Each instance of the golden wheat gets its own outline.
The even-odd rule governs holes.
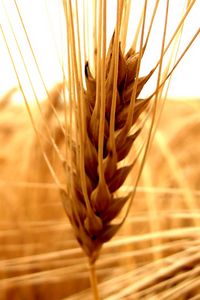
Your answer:
[[[87,263],[76,243],[70,228],[67,224],[58,199],[58,193],[50,180],[48,169],[42,163],[42,158],[27,118],[22,108],[18,109],[17,119],[16,111],[12,105],[1,111],[1,124],[7,124],[12,130],[11,135],[2,134],[4,127],[0,126],[3,149],[1,148],[2,157],[5,148],[4,159],[8,162],[1,162],[1,178],[7,179],[6,183],[1,182],[1,233],[0,237],[1,251],[1,298],[6,300],[11,298],[18,299],[24,297],[28,299],[35,299],[39,297],[43,299],[59,299],[64,298],[71,299],[91,299],[87,275]],[[198,266],[199,228],[196,223],[199,219],[199,209],[189,207],[185,195],[185,187],[177,180],[171,165],[164,155],[162,147],[156,138],[146,164],[142,178],[146,187],[150,184],[145,172],[150,168],[150,177],[152,181],[152,188],[139,187],[134,202],[133,209],[122,229],[115,239],[108,243],[102,251],[102,255],[97,263],[100,292],[103,299],[146,299],[152,298],[163,299],[170,293],[170,297],[174,296],[187,299],[199,293],[198,283],[199,279]],[[199,192],[191,190],[198,187],[199,169],[195,161],[200,149],[196,144],[200,133],[198,116],[199,112],[199,104],[192,102],[187,103],[167,102],[159,130],[163,137],[169,150],[180,164],[181,172],[185,174],[194,201],[199,201]],[[187,145],[191,150],[185,152],[181,144],[183,131],[191,140]],[[25,164],[20,179],[25,182],[19,182],[20,167],[16,168],[16,175],[10,171],[17,162]],[[171,116],[173,110],[177,118],[172,120],[170,126],[174,129],[166,132],[168,128],[166,120]],[[53,148],[47,147],[48,157],[52,158]],[[22,148],[25,159],[20,159],[20,152],[15,150]],[[157,229],[150,226],[151,222],[158,224]],[[156,217],[151,219],[154,208]],[[51,115],[52,126],[56,126]],[[33,155],[38,148],[38,156]],[[155,205],[149,207],[150,200]],[[10,155],[14,158],[9,162]],[[162,163],[162,173],[159,169]],[[18,128],[22,128],[20,135]],[[36,172],[33,173],[32,164]],[[159,177],[155,174],[159,170]],[[158,188],[165,185],[167,188]]]
[[[85,91],[84,100],[86,115],[86,130],[82,148],[84,147],[84,168],[85,172],[87,193],[89,201],[89,206],[84,196],[83,189],[80,181],[81,173],[79,162],[79,152],[81,147],[78,141],[73,141],[73,151],[75,152],[71,172],[73,172],[72,184],[73,188],[70,189],[69,194],[63,193],[64,202],[67,202],[67,213],[74,228],[78,241],[92,262],[94,262],[98,256],[102,244],[111,239],[121,225],[119,224],[111,225],[111,223],[117,216],[125,204],[129,199],[130,195],[119,197],[115,196],[117,191],[123,184],[126,178],[132,169],[134,162],[128,166],[119,167],[119,162],[125,159],[141,130],[136,127],[138,119],[149,103],[149,100],[139,99],[134,100],[135,106],[130,125],[125,126],[129,111],[131,108],[131,97],[134,87],[139,54],[131,50],[124,58],[119,47],[117,87],[117,100],[115,104],[116,108],[114,130],[111,136],[109,132],[112,112],[111,111],[113,87],[114,62],[115,58],[113,43],[113,37],[107,57],[105,84],[106,84],[104,104],[105,110],[100,119],[100,107],[96,95],[96,90],[97,82],[92,76],[87,63],[85,67],[87,90]],[[148,76],[138,79],[136,96],[138,96],[143,86],[152,73]],[[100,158],[102,160],[99,165],[99,138],[103,138],[102,151]],[[103,131],[99,133],[100,127],[103,119],[104,127]]]
[[[147,45],[158,3],[156,2],[146,38],[144,37],[147,8],[147,0],[145,3],[135,40],[130,50],[125,54],[125,46],[129,12],[126,1],[117,1],[116,23],[108,51],[106,51],[106,1],[98,1],[95,5],[95,12],[99,11],[94,29],[95,33],[94,54],[91,61],[84,61],[85,79],[82,75],[83,61],[81,54],[81,46],[79,13],[78,4],[70,1],[63,1],[67,27],[68,57],[68,97],[64,94],[64,105],[59,105],[59,99],[62,89],[65,89],[65,73],[63,73],[64,83],[60,85],[52,96],[48,93],[48,100],[50,104],[46,111],[42,109],[36,96],[37,105],[42,116],[42,126],[35,118],[23,90],[14,61],[13,64],[32,124],[45,160],[57,185],[60,190],[65,210],[72,225],[77,240],[89,258],[91,275],[91,282],[95,299],[99,298],[97,287],[94,264],[99,255],[102,245],[113,237],[124,222],[130,209],[133,197],[142,171],[157,120],[157,107],[166,81],[191,45],[199,34],[199,28],[185,50],[169,71],[170,61],[163,72],[163,63],[165,53],[178,34],[184,23],[184,19],[187,15],[195,1],[189,1],[184,15],[167,46],[165,42],[168,18],[169,1],[167,1],[165,19],[163,25],[163,34],[161,45],[160,56],[156,65],[145,78],[140,76],[140,68]],[[134,147],[134,158],[132,153],[132,163],[125,163],[135,141],[140,139],[142,127],[149,122],[146,118],[150,113],[152,116],[147,137],[141,144],[141,148]],[[146,99],[141,99],[140,94],[144,86],[158,68],[157,81],[155,89],[151,96]],[[119,191],[134,166],[136,171],[136,177],[133,192],[120,195]],[[49,146],[53,148],[61,165],[56,170],[54,158],[47,155]],[[56,126],[50,122],[52,112],[58,122],[58,131],[54,131]],[[128,203],[127,207],[120,221],[116,220],[123,207]],[[64,121],[59,119],[60,109],[64,111]],[[12,57],[4,32],[2,31],[11,59]],[[118,297],[125,296],[128,291],[122,292],[118,292]],[[65,154],[60,147],[64,141]],[[136,166],[140,159],[142,161],[138,170]],[[90,70],[90,64],[93,65],[93,71]],[[140,38],[136,37],[140,30]],[[153,105],[149,107],[150,99]],[[192,198],[188,192],[188,199]],[[190,206],[197,208],[197,204]],[[142,150],[144,155],[139,156]],[[136,45],[139,46],[136,52]]]
[[[131,165],[120,165],[120,161],[125,160],[134,142],[141,131],[142,121],[137,122],[147,106],[151,98],[155,95],[155,103],[150,131],[139,174],[139,178],[147,153],[155,118],[158,94],[161,98],[160,85],[162,88],[161,78],[163,58],[165,51],[165,39],[167,26],[169,2],[167,2],[158,72],[157,87],[155,93],[148,99],[138,99],[142,89],[145,84],[155,71],[156,67],[145,77],[139,78],[140,65],[148,42],[148,35],[145,44],[144,39],[145,18],[147,6],[147,2],[145,2],[143,13],[143,19],[141,23],[141,35],[138,52],[132,47],[125,55],[120,43],[122,26],[127,16],[126,7],[123,1],[118,1],[116,23],[110,46],[106,55],[106,1],[100,1],[97,6],[99,10],[96,47],[96,53],[94,59],[94,77],[91,72],[87,61],[85,65],[85,76],[86,90],[84,84],[81,73],[81,63],[78,9],[75,4],[75,20],[72,16],[72,2],[67,2],[64,6],[67,23],[68,49],[69,66],[68,70],[70,78],[69,87],[69,100],[72,104],[70,113],[72,118],[72,111],[75,107],[75,133],[71,127],[69,135],[70,139],[71,155],[69,159],[69,171],[67,171],[67,192],[62,192],[64,205],[75,232],[77,240],[89,258],[94,286],[94,298],[98,298],[94,268],[94,264],[99,255],[102,245],[113,237],[124,222],[129,208],[121,222],[112,223],[118,215],[125,204],[131,198],[129,194],[118,197],[117,192],[123,184],[138,158],[137,152]],[[150,35],[151,25],[148,33]],[[165,79],[169,77],[168,73]],[[75,141],[72,136],[76,137]]]

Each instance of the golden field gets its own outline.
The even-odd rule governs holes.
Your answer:
[[[97,265],[97,272],[101,297],[106,299],[199,299],[200,287],[200,168],[199,160],[200,154],[200,122],[199,118],[200,102],[194,100],[180,101],[167,101],[136,193],[131,212],[127,221],[115,238],[105,245]],[[15,105],[5,99],[0,102],[0,249],[0,300],[65,299],[91,299],[89,284],[87,260],[76,242],[61,203],[58,191],[52,180],[42,156],[27,114],[24,107]],[[58,144],[62,146],[63,138],[50,114],[48,107],[44,102],[44,109],[49,119],[50,127]],[[58,173],[61,172],[54,153],[50,146],[44,141],[45,148]],[[131,188],[132,182],[130,177],[125,188]]]

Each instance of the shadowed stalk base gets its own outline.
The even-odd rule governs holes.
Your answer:
[[[90,282],[93,295],[94,300],[100,300],[98,288],[98,286],[96,272],[96,268],[95,263],[90,263],[89,261],[90,277]]]

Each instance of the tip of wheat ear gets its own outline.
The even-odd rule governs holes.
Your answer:
[[[120,167],[119,162],[126,158],[133,144],[140,132],[140,128],[134,126],[141,114],[148,106],[149,100],[137,99],[144,85],[150,77],[152,73],[137,80],[136,96],[132,103],[131,98],[135,84],[139,55],[131,49],[124,56],[119,45],[117,85],[115,118],[114,131],[114,147],[110,140],[110,135],[109,130],[112,100],[113,82],[113,68],[112,59],[114,59],[113,42],[112,38],[106,57],[105,74],[105,105],[103,147],[103,160],[104,180],[100,180],[99,176],[98,153],[98,136],[99,124],[102,120],[99,118],[94,118],[96,99],[96,87],[97,83],[90,70],[88,62],[85,65],[85,74],[86,88],[84,92],[84,96],[86,131],[84,143],[84,170],[86,181],[86,187],[90,205],[90,209],[88,209],[82,188],[80,177],[80,164],[76,154],[73,164],[73,168],[72,185],[69,187],[70,193],[62,192],[63,200],[65,204],[66,210],[78,241],[92,263],[97,259],[101,246],[113,237],[119,228],[121,224],[112,224],[112,222],[120,212],[123,207],[131,195],[126,195],[122,197],[117,197],[116,192],[123,184],[132,168],[133,164]],[[127,128],[126,122],[129,110],[131,105],[135,105],[131,118],[131,122]],[[81,149],[75,146],[77,152]]]

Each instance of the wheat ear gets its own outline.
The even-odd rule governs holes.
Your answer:
[[[180,60],[178,59],[171,72],[167,72],[163,81],[162,74],[162,63],[163,57],[168,48],[165,44],[165,32],[163,36],[161,55],[158,64],[144,77],[139,76],[140,64],[146,48],[154,17],[153,15],[145,43],[144,36],[147,4],[146,0],[133,45],[127,53],[125,53],[125,46],[128,23],[127,19],[130,7],[126,9],[126,1],[117,0],[117,18],[113,36],[107,52],[106,41],[106,0],[96,1],[94,6],[97,19],[94,31],[94,56],[91,60],[88,55],[89,51],[84,45],[84,64],[81,51],[81,39],[78,1],[63,1],[67,27],[66,25],[68,53],[69,104],[65,103],[65,109],[69,106],[69,127],[66,113],[66,153],[67,161],[63,163],[66,174],[66,189],[62,188],[59,180],[46,154],[38,131],[20,81],[2,26],[0,28],[6,43],[29,114],[43,154],[56,183],[61,192],[64,206],[75,233],[76,238],[89,259],[91,275],[91,282],[95,299],[99,299],[95,271],[95,262],[99,255],[102,245],[114,236],[124,221],[127,215],[118,222],[116,218],[133,194],[127,194],[119,197],[118,192],[138,159],[137,152],[131,164],[126,164],[126,159],[133,145],[140,134],[143,124],[139,119],[148,107],[151,99],[155,96],[155,102],[157,102],[160,90]],[[145,84],[150,78],[159,65],[159,73],[156,91],[147,99],[140,99],[140,94]],[[56,153],[61,155],[47,125],[49,143],[54,146]],[[149,133],[147,145],[142,165],[143,167],[151,137]],[[155,106],[150,133],[152,132],[156,110]],[[195,1],[188,1],[189,5],[185,17]],[[174,35],[173,40],[184,21],[183,19]],[[82,73],[83,64],[85,68],[84,79]],[[167,13],[164,25],[166,31],[167,19]],[[155,5],[154,15],[158,4],[158,0]],[[194,37],[194,39],[199,35],[199,29]],[[139,43],[139,50],[134,49]],[[58,157],[62,163],[62,155]],[[53,109],[55,116],[57,111]],[[141,174],[142,167],[138,173]]]
[[[141,129],[136,126],[137,121],[141,114],[148,106],[149,100],[135,98],[134,111],[131,117],[131,122],[127,125],[126,121],[131,107],[131,97],[134,87],[138,58],[138,53],[130,51],[126,56],[123,56],[119,45],[117,86],[116,91],[116,97],[114,97],[115,113],[113,130],[110,129],[113,102],[112,98],[114,66],[110,60],[109,56],[115,58],[113,51],[114,45],[112,40],[109,52],[107,58],[105,83],[106,82],[104,105],[106,110],[101,118],[96,97],[96,80],[92,76],[88,63],[86,63],[85,72],[87,88],[84,94],[84,100],[86,115],[85,121],[87,130],[86,129],[84,140],[84,174],[86,181],[86,188],[89,201],[89,209],[87,206],[80,180],[81,174],[79,157],[80,145],[73,140],[73,152],[72,179],[72,186],[69,188],[74,200],[70,199],[70,195],[66,193],[62,193],[65,202],[69,203],[70,207],[68,214],[77,234],[77,239],[93,263],[96,259],[102,244],[111,239],[120,226],[110,224],[120,212],[122,208],[129,198],[129,194],[119,198],[115,197],[115,192],[121,187],[132,168],[134,163],[122,167],[118,167],[119,163],[126,158]],[[151,73],[145,77],[138,79],[136,96],[138,96],[143,86],[150,77]],[[99,138],[103,137],[103,145],[101,155],[99,159]],[[103,132],[100,132],[100,124],[103,120],[105,124]],[[130,135],[130,128],[132,131]]]
[[[121,197],[116,196],[116,193],[123,184],[126,178],[133,167],[134,162],[128,165],[119,166],[120,162],[124,160],[128,154],[141,129],[136,126],[137,121],[141,114],[148,106],[149,100],[137,99],[144,85],[151,76],[152,70],[146,77],[138,78],[139,60],[143,53],[136,53],[132,48],[125,56],[122,52],[119,40],[119,35],[120,13],[117,14],[119,19],[106,56],[104,55],[101,60],[101,54],[97,53],[97,57],[99,69],[97,70],[96,79],[92,74],[88,62],[85,65],[85,74],[86,90],[84,88],[82,102],[77,106],[78,111],[76,116],[81,116],[81,122],[77,120],[77,126],[75,130],[75,137],[77,134],[77,140],[73,139],[69,143],[73,152],[72,154],[69,175],[71,178],[67,191],[62,191],[62,195],[67,206],[67,213],[72,224],[78,241],[82,248],[89,258],[91,264],[93,264],[97,258],[102,245],[113,237],[122,223],[111,224],[128,200],[130,195],[128,194]]]

